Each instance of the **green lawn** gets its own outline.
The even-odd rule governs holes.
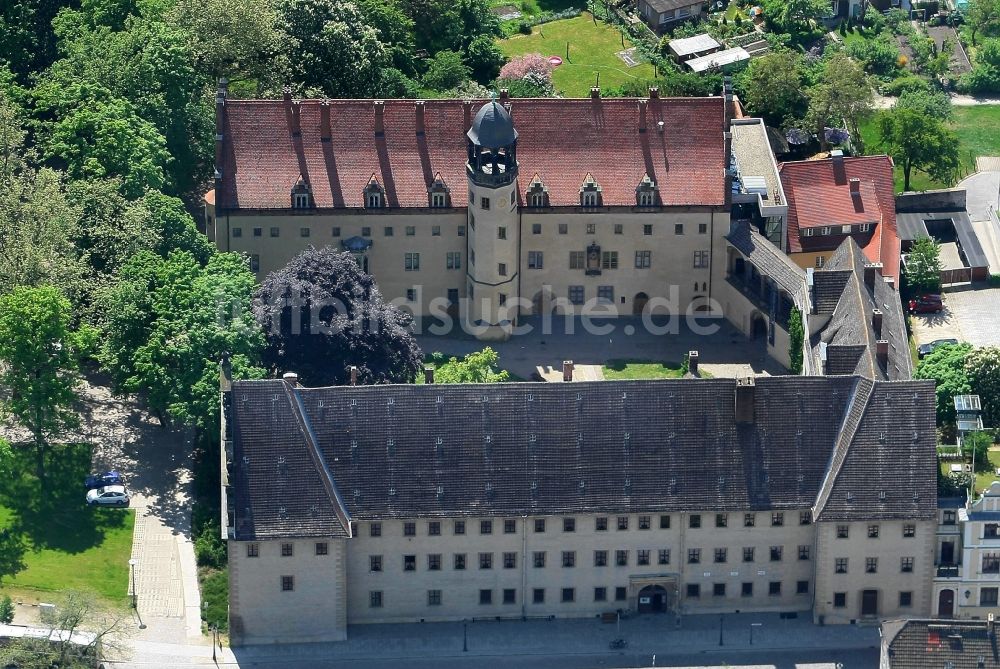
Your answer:
[[[202,567],[199,571],[199,581],[201,586],[202,608],[202,619],[207,628],[216,625],[220,631],[224,633],[228,631],[228,568],[219,570]]]
[[[977,471],[975,479],[975,487],[977,494],[991,485],[993,481],[1000,480],[1000,476],[995,473],[1000,466],[1000,451],[990,449],[989,453],[990,469],[983,471]]]
[[[18,595],[46,599],[48,594],[68,589],[92,591],[107,601],[119,603],[126,601],[128,584],[128,563],[131,553],[134,512],[130,510],[89,508],[84,501],[83,479],[90,470],[91,450],[89,445],[56,447],[48,459],[45,493],[34,474],[32,453],[26,449],[16,449],[15,470],[0,483],[0,527],[4,531],[0,539],[0,574],[3,590],[10,590]]]
[[[954,121],[949,125],[958,135],[963,175],[975,171],[975,156],[1000,156],[1000,105],[982,105],[969,107],[954,107]],[[953,185],[937,182],[921,171],[915,170],[911,176],[911,188],[915,190],[924,190],[949,187]],[[861,130],[867,153],[872,154],[878,152],[879,133],[874,119],[864,125]],[[897,192],[901,192],[903,187],[903,177],[901,167],[895,168],[895,183]]]
[[[646,361],[640,360],[609,360],[603,368],[603,373],[606,380],[633,380],[679,378],[683,375],[679,364]]]
[[[600,22],[595,23],[588,12],[578,17],[547,23],[534,27],[531,35],[517,35],[500,41],[499,46],[508,58],[531,53],[539,53],[546,57],[556,55],[565,61],[553,71],[553,83],[556,89],[568,97],[587,97],[591,87],[595,85],[599,72],[601,88],[619,86],[632,79],[652,79],[654,74],[653,66],[646,62],[630,68],[615,54],[633,45],[626,39],[622,47],[622,36],[616,27]],[[569,46],[569,58],[567,58],[567,42]]]
[[[544,13],[553,13],[573,8],[578,8],[583,9],[587,4],[581,0],[490,0],[490,7],[513,6],[519,8],[523,15],[528,16],[534,16]]]

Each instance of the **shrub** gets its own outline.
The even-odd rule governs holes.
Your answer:
[[[13,622],[14,618],[14,605],[10,595],[5,595],[0,601],[0,623],[9,624]]]
[[[468,79],[470,75],[470,69],[464,62],[460,53],[449,50],[441,50],[431,60],[428,68],[422,79],[423,85],[432,90],[443,91],[455,88]]]
[[[866,70],[872,73],[885,74],[900,66],[900,61],[903,57],[900,53],[894,39],[886,33],[882,33],[874,39],[851,43],[847,48],[848,53],[856,59],[864,63]]]
[[[881,86],[883,95],[897,97],[906,92],[919,91],[930,91],[930,83],[925,79],[915,75],[908,75],[896,79]]]
[[[965,94],[979,94],[990,93],[1000,90],[1000,68],[984,63],[975,65],[972,70],[962,75],[959,79],[957,85],[958,91]]]
[[[536,73],[530,73],[521,79],[498,79],[496,83],[498,88],[506,88],[510,96],[514,98],[552,97],[554,94],[554,88],[549,80]]]
[[[988,284],[993,287],[1000,286],[1000,274],[990,274],[988,280]]]
[[[500,69],[499,79],[511,81],[525,79],[530,73],[546,81],[551,82],[551,75],[554,68],[547,58],[536,53],[513,58]]]
[[[194,537],[194,547],[197,565],[202,566],[216,568],[224,567],[227,561],[227,547],[221,536],[219,520],[216,516],[216,510],[197,503],[192,509],[192,533]]]

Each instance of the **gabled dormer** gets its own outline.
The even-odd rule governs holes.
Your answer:
[[[640,207],[649,207],[656,206],[659,202],[658,188],[655,182],[650,178],[648,174],[644,174],[642,179],[636,188],[636,204]]]
[[[433,181],[428,189],[428,198],[429,206],[433,208],[446,208],[451,206],[450,190],[443,180],[441,173],[436,173]]]
[[[533,208],[541,208],[549,206],[549,196],[547,187],[545,187],[538,174],[536,173],[529,184],[526,193],[526,198],[527,206]]]
[[[311,187],[301,174],[291,189],[291,205],[293,209],[309,209],[314,206],[314,202],[312,194]]]
[[[364,190],[365,209],[378,209],[386,206],[384,189],[379,182],[374,172]]]
[[[588,171],[580,190],[580,206],[588,208],[602,206],[602,197],[601,188],[592,175]]]

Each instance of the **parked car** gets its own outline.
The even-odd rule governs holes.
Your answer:
[[[909,301],[909,311],[912,313],[940,313],[943,309],[943,302],[940,294],[925,294],[917,297]]]
[[[954,345],[959,343],[957,339],[953,338],[945,338],[936,340],[920,345],[917,350],[918,352],[918,358],[921,359],[928,355],[941,346]]]
[[[86,477],[85,484],[87,490],[113,485],[125,485],[122,476],[116,471],[113,470],[97,474],[92,474]]]
[[[130,499],[128,492],[124,486],[118,485],[111,485],[89,490],[86,496],[86,500],[89,505],[97,505],[128,506]]]

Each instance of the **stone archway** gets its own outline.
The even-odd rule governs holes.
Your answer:
[[[763,338],[767,336],[768,331],[766,318],[758,311],[754,311],[751,316],[751,320],[750,337],[755,340],[759,338]]]
[[[644,292],[638,292],[633,299],[633,315],[638,316],[642,315],[646,307],[649,300],[648,294]]]
[[[666,588],[660,585],[647,585],[638,592],[637,609],[640,614],[645,613],[661,613],[667,611],[669,603],[669,597]]]

